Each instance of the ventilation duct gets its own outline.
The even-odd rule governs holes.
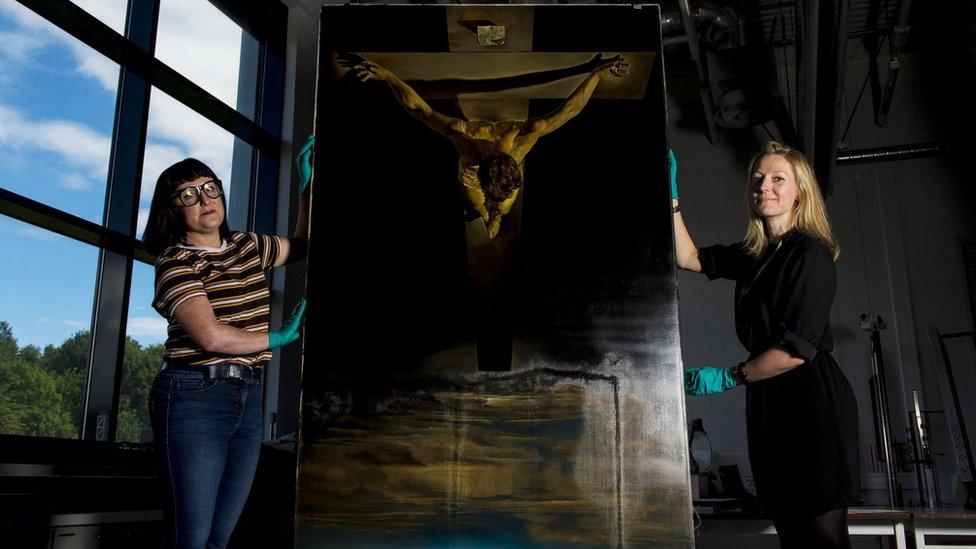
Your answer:
[[[770,49],[767,45],[760,22],[737,2],[720,3],[704,0],[688,0],[691,17],[694,22],[695,38],[701,50],[705,84],[711,97],[712,112],[708,113],[716,125],[731,128],[746,128],[762,124],[775,118],[781,106],[776,87],[776,74]],[[689,41],[680,10],[667,8],[662,15],[662,34],[666,46]]]

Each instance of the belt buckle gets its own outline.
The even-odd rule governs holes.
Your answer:
[[[227,365],[224,369],[226,378],[234,379],[238,379],[243,377],[241,368],[237,366],[233,365]]]

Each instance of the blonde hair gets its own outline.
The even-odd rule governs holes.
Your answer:
[[[829,249],[835,261],[840,257],[840,250],[828,219],[823,198],[810,163],[802,153],[778,142],[768,141],[760,153],[753,158],[749,166],[748,182],[746,188],[746,199],[748,215],[748,225],[743,243],[747,252],[754,257],[762,257],[766,252],[770,243],[763,217],[757,213],[752,204],[753,176],[762,158],[770,154],[780,156],[789,162],[793,171],[798,191],[798,200],[794,206],[791,218],[791,227],[819,240]]]

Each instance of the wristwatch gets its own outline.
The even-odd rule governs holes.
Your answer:
[[[735,380],[737,385],[744,385],[748,383],[746,376],[745,369],[745,362],[741,362],[732,368],[732,373],[733,377]]]

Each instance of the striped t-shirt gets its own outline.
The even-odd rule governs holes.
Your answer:
[[[174,317],[174,313],[181,304],[194,297],[200,296],[208,298],[218,322],[249,332],[265,332],[269,330],[270,310],[270,294],[264,272],[273,267],[279,253],[279,243],[277,237],[245,232],[232,232],[231,239],[220,248],[193,248],[174,246],[167,248],[156,259],[154,308],[168,320],[168,334],[163,355],[166,360],[200,366],[221,363],[255,366],[265,366],[273,355],[270,350],[244,355],[227,355],[205,351],[197,346]]]

